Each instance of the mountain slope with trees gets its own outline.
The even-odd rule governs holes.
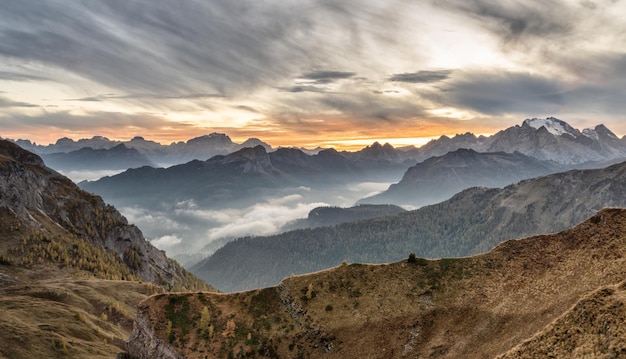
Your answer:
[[[294,273],[306,273],[332,267],[342,262],[381,263],[399,260],[411,251],[422,257],[432,258],[465,256],[485,252],[507,239],[559,231],[576,224],[605,207],[626,207],[626,162],[605,169],[587,170],[575,170],[527,180],[501,189],[473,188],[464,191],[441,203],[393,216],[321,228],[297,230],[269,237],[241,238],[227,244],[208,258],[192,267],[191,271],[221,290],[230,291],[261,287],[278,283],[281,279]]]

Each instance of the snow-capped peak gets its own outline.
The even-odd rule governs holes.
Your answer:
[[[566,134],[568,134],[574,137],[578,137],[581,133],[576,129],[575,129],[565,122],[553,117],[549,117],[545,119],[534,118],[525,120],[524,123],[533,128],[538,129],[544,127],[547,131],[556,136],[560,136]]]
[[[594,130],[590,128],[585,128],[584,130],[583,128],[582,135],[584,136],[592,139],[597,141],[598,139],[599,141],[599,136],[597,132]]]
[[[583,135],[587,137],[591,138],[595,140],[600,140],[600,137],[607,138],[615,140],[619,140],[619,138],[615,134],[602,124],[598,125],[593,129],[589,128],[584,129],[582,132]]]

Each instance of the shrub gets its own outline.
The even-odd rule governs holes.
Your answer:
[[[13,260],[12,259],[9,255],[5,254],[0,254],[0,265],[11,265],[13,264]]]
[[[330,304],[328,304],[327,306],[326,304],[325,311],[329,312],[333,310],[333,306]]]

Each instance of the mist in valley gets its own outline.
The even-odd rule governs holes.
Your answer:
[[[362,182],[329,188],[315,189],[303,186],[278,190],[274,195],[260,198],[252,205],[241,207],[221,208],[217,209],[199,203],[192,198],[172,204],[162,203],[156,208],[149,208],[138,206],[129,206],[119,207],[120,212],[132,223],[138,226],[153,245],[175,258],[184,265],[189,265],[210,255],[230,240],[246,236],[265,236],[282,232],[284,226],[298,219],[305,218],[312,209],[326,206],[349,207],[354,205],[359,199],[367,197],[387,189],[391,183],[385,182]]]

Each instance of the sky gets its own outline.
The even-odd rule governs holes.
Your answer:
[[[43,145],[62,137],[77,139],[100,135],[125,141],[137,135],[166,144],[216,132],[225,133],[238,143],[255,136],[275,146],[288,146],[353,148],[380,141],[396,145],[421,144],[435,137],[460,133],[491,134],[532,117],[557,117],[580,129],[603,123],[620,136],[626,135],[626,1],[614,0],[324,0],[192,0],[22,1],[0,0],[0,137],[29,139]]]

